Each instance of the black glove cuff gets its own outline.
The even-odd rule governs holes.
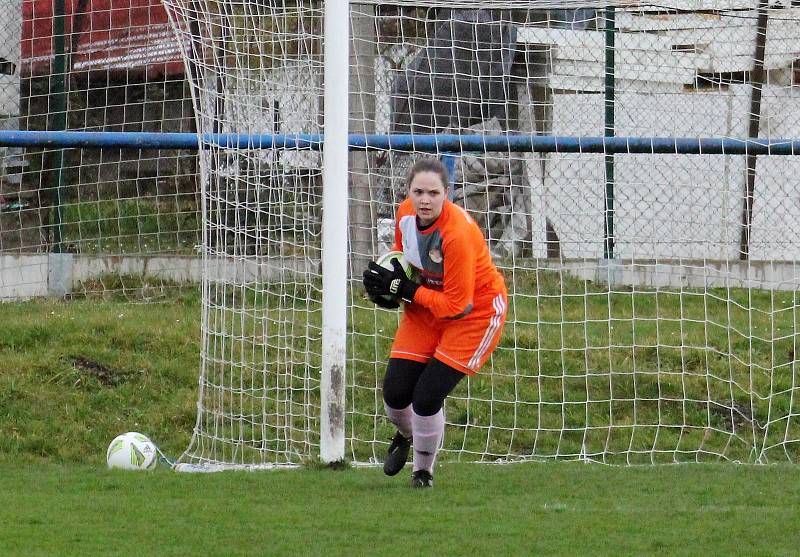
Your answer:
[[[400,289],[400,295],[402,299],[409,303],[413,302],[414,296],[416,292],[420,285],[411,280],[406,280],[402,285]]]
[[[395,301],[391,301],[381,298],[377,297],[371,300],[378,306],[384,309],[389,310],[394,310],[399,308],[400,304]]]

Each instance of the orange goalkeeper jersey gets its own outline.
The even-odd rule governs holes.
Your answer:
[[[467,315],[477,306],[490,305],[495,296],[506,291],[504,281],[492,261],[487,244],[479,227],[466,211],[448,200],[444,202],[442,213],[432,225],[422,230],[417,227],[416,214],[410,200],[406,199],[400,205],[397,212],[394,249],[403,251],[407,261],[417,269],[421,277],[422,287],[417,290],[413,301],[429,309],[434,317],[442,319],[459,319]]]

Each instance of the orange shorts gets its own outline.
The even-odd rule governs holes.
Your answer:
[[[454,368],[468,375],[473,375],[482,367],[499,343],[507,312],[507,295],[498,292],[480,303],[466,316],[456,320],[438,319],[426,308],[417,304],[407,304],[405,308],[391,348],[390,357],[411,360],[425,363],[433,357]]]

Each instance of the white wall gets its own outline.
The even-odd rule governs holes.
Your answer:
[[[230,77],[225,89],[229,92],[226,101],[226,123],[224,131],[229,132],[260,134],[270,134],[276,131],[276,115],[281,134],[310,133],[322,133],[321,123],[320,102],[322,91],[322,65],[309,59],[285,60],[285,65],[271,70],[248,71],[244,70]],[[282,164],[291,166],[312,168],[320,166],[320,152],[298,151],[281,153]],[[263,155],[267,157],[273,153],[264,151]],[[277,115],[274,109],[276,101],[278,106]]]
[[[747,138],[752,87],[742,84],[703,90],[693,87],[696,73],[751,70],[755,35],[755,13],[739,13],[737,18],[700,14],[645,16],[619,12],[616,24],[624,31],[617,35],[615,122],[617,136],[710,137]],[[742,201],[746,177],[745,156],[651,155],[615,155],[615,256],[625,259],[734,259],[738,257]],[[603,256],[604,155],[548,154],[543,178],[537,162],[541,155],[528,155],[528,177],[533,186],[534,212],[541,210],[558,233],[564,258],[598,258]],[[552,127],[553,135],[603,136],[603,32],[530,28],[520,33],[521,41],[551,47],[552,70],[547,83],[554,89]],[[761,157],[757,161],[750,258],[754,260],[800,260],[800,157]],[[775,20],[768,26],[766,67],[770,69],[762,98],[760,137],[800,139],[800,87],[794,85],[787,64],[800,57],[800,9],[774,10]],[[535,227],[534,246],[545,246],[545,228]]]
[[[623,258],[660,258],[727,259],[737,257],[745,173],[745,157],[721,155],[615,155],[615,220],[616,254]],[[660,95],[622,93],[617,96],[617,136],[743,137],[747,135],[750,89],[743,85],[712,92],[665,93]],[[540,203],[560,236],[564,257],[602,257],[604,174],[603,155],[548,154]],[[800,156],[761,157],[757,160],[751,258],[793,260],[800,258],[800,182]],[[600,95],[559,94],[554,96],[554,135],[602,135],[603,101]],[[800,138],[800,94],[767,86],[764,96],[764,136]],[[544,242],[543,230],[538,241]]]

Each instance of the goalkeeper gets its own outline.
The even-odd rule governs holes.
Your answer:
[[[400,472],[408,459],[409,449],[413,443],[413,464],[412,487],[432,487],[434,462],[444,434],[445,420],[442,407],[445,399],[465,375],[473,375],[481,368],[498,344],[507,311],[507,293],[503,278],[494,265],[482,232],[466,211],[448,200],[448,176],[445,166],[437,160],[421,160],[412,167],[407,179],[409,197],[398,206],[393,250],[402,250],[407,261],[416,268],[421,279],[419,284],[409,279],[398,261],[392,260],[394,270],[388,270],[371,261],[363,276],[365,289],[373,302],[388,309],[398,308],[400,303],[385,301],[402,299],[405,303],[402,318],[393,342],[383,385],[385,413],[397,429],[384,461],[384,472],[391,476]]]

